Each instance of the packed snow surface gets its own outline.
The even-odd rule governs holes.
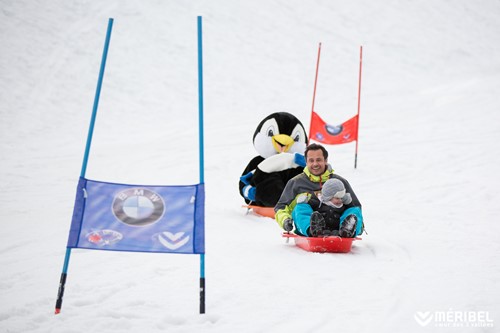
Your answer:
[[[0,332],[494,332],[500,328],[500,179],[498,171],[500,163],[500,2],[495,0],[369,1],[311,0],[240,1],[224,0],[190,1],[2,0],[0,14],[0,184],[0,301]],[[279,226],[271,219],[244,213],[237,180],[250,159],[257,155],[252,143],[253,132],[264,117],[279,110],[293,113],[309,128],[318,43],[322,45],[315,109],[328,123],[339,124],[357,113],[359,50],[363,45],[363,64],[358,163],[354,169],[355,143],[327,147],[334,171],[348,179],[362,202],[367,232],[348,254],[323,254],[307,252],[282,239]],[[77,182],[80,175],[108,20],[115,19],[86,175],[88,179],[131,184],[191,184],[199,182],[198,135],[197,16],[203,16],[206,218],[206,314],[199,315],[199,255],[127,253],[73,249],[61,314],[53,314],[65,253]]]

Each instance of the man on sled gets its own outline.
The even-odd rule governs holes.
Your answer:
[[[299,235],[307,237],[324,237],[329,236],[354,237],[361,234],[363,230],[363,221],[360,202],[346,179],[334,173],[332,168],[328,163],[328,152],[323,146],[316,144],[310,144],[305,151],[306,166],[302,173],[289,180],[285,187],[279,200],[274,209],[276,213],[275,218],[278,224],[287,232],[293,231]]]

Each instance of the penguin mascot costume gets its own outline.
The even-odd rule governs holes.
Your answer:
[[[308,138],[301,122],[292,114],[285,112],[278,112],[269,115],[260,122],[253,136],[253,144],[259,155],[252,159],[245,168],[239,182],[239,191],[247,204],[265,207],[275,207],[288,180],[301,173],[306,164],[303,154],[308,143]]]

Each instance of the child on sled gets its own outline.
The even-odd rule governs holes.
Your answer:
[[[360,206],[354,205],[350,193],[346,192],[345,186],[341,180],[333,178],[327,180],[323,185],[320,193],[306,193],[300,194],[297,198],[297,203],[292,212],[292,219],[284,222],[284,230],[291,231],[295,225],[295,234],[309,237],[316,237],[337,236],[351,238],[361,234],[363,230],[363,219]]]

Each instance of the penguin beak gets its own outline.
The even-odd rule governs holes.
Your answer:
[[[275,149],[278,153],[286,152],[291,148],[294,143],[294,141],[290,136],[283,134],[279,134],[272,137],[272,142]]]

